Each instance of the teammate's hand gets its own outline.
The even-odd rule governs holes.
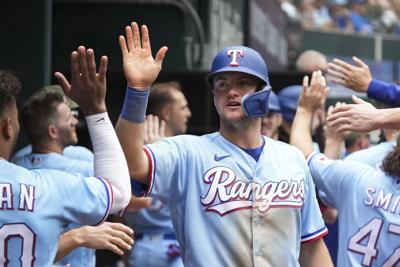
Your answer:
[[[159,120],[158,116],[152,115],[148,115],[145,122],[145,128],[144,143],[147,144],[151,144],[156,142],[164,138],[165,136],[165,127],[166,125],[164,120],[160,120],[162,121],[160,123]]]
[[[132,237],[133,235],[133,230],[123,224],[119,223],[104,222],[104,223],[98,226],[84,226],[79,229],[81,234],[80,235],[82,239],[82,246],[89,248],[96,249],[106,249],[111,251],[119,255],[123,255],[124,251],[131,249],[134,242]]]
[[[347,131],[342,132],[338,132],[328,124],[325,124],[325,139],[338,140],[343,141],[346,136],[350,135],[351,132]],[[342,102],[336,102],[335,106],[329,106],[327,113],[327,118],[332,115],[334,110],[338,110],[338,109],[346,104]]]
[[[141,34],[140,36],[138,24],[132,21],[131,25],[125,28],[126,36],[126,40],[124,36],[119,36],[119,42],[123,59],[123,66],[124,72],[128,85],[139,90],[148,90],[157,77],[161,69],[163,60],[168,48],[164,45],[157,53],[155,59],[153,59],[152,55],[148,29],[145,25],[141,25]]]
[[[358,92],[367,92],[370,83],[372,79],[372,76],[368,66],[361,60],[356,57],[353,57],[353,61],[355,62],[355,66],[338,59],[334,59],[333,62],[328,63],[328,72],[331,76],[330,75],[330,80],[335,83],[339,84],[352,89]]]
[[[79,46],[77,51],[73,51],[71,54],[71,82],[70,84],[63,74],[59,72],[55,72],[55,76],[66,95],[78,103],[80,107],[86,116],[94,114],[101,113],[106,111],[105,99],[106,89],[106,73],[108,60],[106,56],[102,56],[100,62],[99,73],[96,72],[96,66],[94,52],[92,49],[87,49],[83,46]]]
[[[309,80],[308,76],[304,76],[303,81],[303,90],[300,96],[299,101],[299,106],[309,111],[309,112],[313,112],[318,109],[322,107],[325,103],[329,89],[326,85],[326,81],[321,71],[313,71],[311,80],[309,85]]]
[[[341,133],[346,131],[350,131],[367,132],[377,129],[377,123],[376,119],[379,112],[373,105],[355,96],[352,96],[353,102],[356,104],[346,104],[338,107],[333,110],[331,115],[327,117],[327,122],[330,127],[334,128],[336,132]]]

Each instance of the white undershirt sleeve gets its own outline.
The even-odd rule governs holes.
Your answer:
[[[113,204],[110,211],[112,213],[117,212],[124,208],[128,205],[131,195],[131,189],[130,178],[127,163],[122,149],[117,137],[113,126],[108,116],[107,112],[87,116],[85,117],[92,142],[94,154],[94,175],[99,178],[105,179],[111,184],[113,192]]]

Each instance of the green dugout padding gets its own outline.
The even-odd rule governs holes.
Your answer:
[[[359,35],[342,33],[329,32],[309,30],[305,30],[304,33],[303,44],[304,49],[313,49],[329,55],[352,56],[356,56],[362,58],[366,58],[379,61],[380,60],[389,60],[396,61],[400,60],[400,37],[376,34],[372,36]]]

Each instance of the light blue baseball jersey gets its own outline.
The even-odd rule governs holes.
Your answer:
[[[315,189],[305,159],[295,147],[265,137],[265,146],[258,162],[239,147],[231,143],[218,133],[200,136],[183,135],[164,139],[154,144],[147,145],[145,149],[150,161],[150,182],[148,188],[151,195],[159,198],[170,206],[174,228],[183,253],[182,257],[186,266],[299,266],[298,261],[301,243],[319,238],[327,231],[322,219],[315,196]]]
[[[8,267],[33,266],[52,266],[54,258],[56,254],[59,235],[64,231],[64,225],[70,223],[87,224],[92,225],[102,223],[107,216],[111,207],[112,193],[110,184],[105,180],[92,177],[86,178],[79,174],[74,175],[59,171],[46,169],[29,170],[0,159],[0,239],[0,266],[5,266],[8,261]]]
[[[396,142],[392,141],[394,142],[383,142],[377,145],[351,153],[351,154],[344,158],[345,161],[356,161],[363,162],[371,166],[379,169],[383,160],[386,156],[388,154],[393,150],[396,145]]]
[[[37,154],[27,154],[23,156],[16,159],[14,163],[25,168],[30,169],[54,169],[71,173],[79,173],[85,176],[94,176],[94,169],[93,162],[72,159],[57,153],[53,153]]]
[[[57,153],[47,153],[45,154],[27,154],[16,159],[16,164],[30,170],[35,169],[53,169],[63,171],[70,173],[79,173],[85,176],[89,177],[94,175],[94,169],[93,162],[72,159]],[[81,247],[74,250],[56,264],[64,267],[68,263],[72,266],[77,266],[94,267],[96,261],[95,254],[95,250],[87,248]],[[63,232],[82,226],[79,224],[65,224]]]
[[[317,187],[324,191],[326,200],[339,210],[339,246],[337,263],[339,267],[348,266],[399,266],[400,258],[400,181],[386,175],[381,171],[361,162],[348,162],[340,160],[335,161],[328,159],[322,154],[312,154],[309,158],[310,171]]]
[[[85,147],[81,146],[75,146],[71,145],[66,147],[63,152],[63,155],[67,157],[72,159],[79,160],[88,161],[92,163],[94,159],[94,155],[93,154],[90,150]],[[11,160],[14,164],[17,160],[25,155],[30,154],[32,151],[32,147],[31,145],[27,145],[15,153]]]
[[[160,201],[156,199],[153,199],[150,208],[144,208],[134,212],[130,211],[126,211],[125,218],[128,224],[134,229],[135,229],[135,233],[145,233],[160,234],[169,233],[173,232],[173,226],[171,220],[170,210],[168,206],[164,204]]]

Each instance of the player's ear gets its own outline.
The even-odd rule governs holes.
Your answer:
[[[13,134],[13,129],[12,124],[11,117],[6,117],[2,119],[1,124],[2,137],[6,140],[8,140],[12,138]]]
[[[58,136],[58,132],[57,128],[53,125],[50,124],[47,128],[47,133],[51,140],[52,139],[56,139]]]
[[[172,114],[172,107],[171,105],[167,105],[161,109],[161,114],[160,119],[162,119],[167,122],[170,121]]]

